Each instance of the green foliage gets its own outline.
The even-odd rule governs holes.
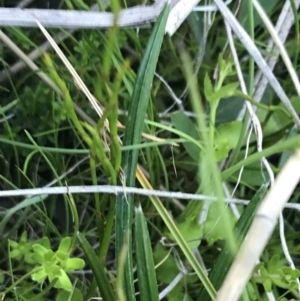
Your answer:
[[[55,281],[54,286],[56,288],[68,291],[72,291],[72,284],[67,274],[72,272],[75,270],[83,268],[85,264],[84,260],[80,258],[70,258],[71,237],[67,237],[63,238],[60,243],[57,251],[54,252],[51,248],[49,239],[45,237],[38,241],[28,241],[26,231],[22,235],[19,242],[9,240],[10,253],[10,257],[16,260],[20,263],[27,263],[26,269],[28,270],[32,280],[40,283],[44,282],[46,278],[51,282]]]
[[[31,257],[32,255],[32,245],[35,243],[27,240],[27,232],[23,232],[20,238],[19,242],[18,242],[11,240],[9,241],[10,249],[11,247],[10,253],[10,257],[20,262],[24,260],[26,263],[33,264],[34,262]]]
[[[164,36],[164,30],[167,14],[166,9],[154,28],[149,24],[138,30],[113,27],[107,30],[79,30],[68,35],[59,45],[96,100],[104,108],[104,116],[100,119],[54,51],[50,50],[42,57],[33,60],[41,69],[59,87],[60,93],[48,86],[37,72],[32,72],[26,67],[20,71],[9,73],[5,70],[17,63],[17,58],[3,41],[0,47],[3,68],[0,73],[1,97],[0,116],[0,184],[2,190],[39,187],[51,185],[107,185],[136,186],[136,175],[142,187],[217,196],[217,202],[169,199],[134,195],[126,193],[117,196],[100,193],[57,196],[45,194],[41,196],[0,198],[0,299],[5,301],[86,300],[101,299],[109,301],[126,299],[157,300],[160,293],[169,290],[175,278],[182,277],[163,299],[171,301],[213,301],[235,257],[235,245],[240,246],[255,215],[255,211],[267,189],[260,161],[264,155],[269,161],[276,176],[294,150],[300,146],[299,132],[289,114],[269,87],[260,102],[252,95],[256,68],[237,39],[234,41],[249,95],[241,94],[232,57],[228,49],[224,23],[219,14],[198,12],[193,12],[173,37]],[[279,235],[275,232],[245,289],[242,301],[266,301],[266,292],[272,292],[276,300],[300,300],[296,282],[300,270],[291,269],[281,253]],[[263,55],[273,57],[275,52],[267,50],[265,43],[269,36],[256,11],[251,9],[251,1],[243,1],[237,17],[250,34]],[[245,120],[235,121],[246,100],[255,107],[263,132],[263,151],[257,152],[255,135],[251,134],[249,149],[246,143]],[[26,54],[36,49],[45,40],[38,29],[5,27],[5,32]],[[284,211],[287,243],[293,258],[299,253],[298,238],[299,216],[293,209]],[[296,110],[300,115],[300,100],[281,60],[274,71]],[[299,19],[295,21],[285,46],[297,72],[299,68]],[[224,186],[230,196],[238,180],[241,168],[245,169],[233,197],[251,201],[248,206],[237,205],[234,210],[242,215],[238,220],[224,201]],[[284,2],[276,0],[261,0],[260,3],[273,21],[277,20]],[[97,0],[100,9],[115,12],[143,1],[110,1],[111,5],[105,9],[105,1]],[[64,0],[61,8],[88,10],[93,0]],[[17,1],[4,0],[0,5],[14,6]],[[290,202],[298,202],[300,191],[296,191]],[[109,121],[109,130],[104,134],[105,119]],[[233,1],[228,8],[235,9],[237,4]],[[49,29],[53,37],[59,29]],[[133,207],[141,203],[133,216]],[[82,253],[88,264],[84,266]],[[136,173],[138,161],[140,173]],[[78,238],[80,247],[75,246]]]
[[[300,269],[293,269],[289,267],[285,266],[283,261],[279,255],[275,254],[267,263],[258,263],[254,271],[254,276],[252,279],[256,282],[262,284],[267,292],[271,292],[274,287],[272,286],[277,286],[277,287],[289,290],[294,290],[298,288],[297,280],[300,276]]]
[[[230,150],[234,149],[237,145],[242,127],[242,122],[237,121],[228,123],[223,123],[217,126],[215,116],[219,103],[222,98],[228,98],[236,94],[239,83],[234,82],[224,85],[223,84],[227,77],[234,74],[231,63],[227,63],[219,56],[219,78],[218,82],[214,87],[207,73],[205,74],[204,83],[204,95],[210,106],[210,136],[212,140],[215,152],[215,160],[218,162],[227,158]],[[202,143],[200,136],[198,132],[205,129],[197,129],[192,121],[182,112],[179,111],[172,114],[172,121],[176,129],[201,142]],[[189,156],[194,162],[198,162],[200,158],[200,150],[196,145],[186,141],[183,145]]]

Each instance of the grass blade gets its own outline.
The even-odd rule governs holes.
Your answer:
[[[136,245],[137,267],[139,289],[141,300],[148,301],[159,301],[156,276],[152,250],[147,225],[141,206],[135,208],[135,229]]]
[[[147,46],[136,80],[131,101],[129,106],[125,132],[123,143],[126,146],[140,143],[143,124],[150,93],[155,70],[163,38],[165,32],[165,28],[170,8],[169,2],[163,10],[158,19],[155,25]],[[135,300],[133,283],[132,260],[131,231],[133,204],[133,195],[127,196],[124,194],[117,197],[116,206],[116,257],[118,258],[124,243],[129,234],[128,245],[128,250],[124,267],[124,290],[126,294],[127,301]],[[133,187],[135,185],[136,169],[138,157],[138,149],[124,152],[122,160],[122,167],[124,175],[124,181],[120,184]]]

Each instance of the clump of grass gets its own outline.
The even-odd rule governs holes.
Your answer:
[[[6,75],[1,79],[1,168],[0,181],[2,190],[60,186],[68,188],[63,195],[46,193],[30,196],[1,198],[0,245],[1,258],[0,271],[1,297],[5,300],[89,300],[100,297],[104,300],[238,300],[240,293],[243,300],[285,300],[299,298],[299,271],[297,267],[297,248],[298,211],[287,209],[280,218],[279,231],[264,226],[250,247],[245,246],[257,219],[272,220],[274,228],[283,203],[278,207],[279,200],[297,203],[298,190],[293,191],[298,180],[297,167],[291,176],[287,166],[298,156],[290,156],[299,145],[297,126],[299,110],[299,98],[292,88],[298,84],[282,72],[284,62],[279,61],[273,72],[267,67],[266,76],[275,81],[262,97],[258,92],[263,79],[258,76],[259,59],[267,54],[269,61],[277,52],[266,47],[267,30],[249,0],[240,7],[230,4],[230,9],[238,9],[238,23],[231,24],[238,36],[244,34],[241,26],[247,30],[251,39],[243,46],[225,30],[223,17],[228,18],[224,9],[219,13],[193,13],[172,38],[164,35],[165,25],[171,8],[167,4],[153,28],[136,30],[113,27],[106,31],[79,29],[58,45],[68,59],[62,61],[56,46],[35,61],[40,70],[23,69],[18,76]],[[25,52],[35,49],[44,38],[40,30],[8,28],[5,33]],[[128,193],[126,187],[133,187],[184,192],[206,195],[205,201],[182,201],[172,198],[160,198],[156,195],[145,196]],[[246,260],[237,263],[240,248],[247,253],[257,244],[261,249],[250,267],[237,277],[230,278],[233,266],[243,267]],[[297,21],[285,47],[294,64],[288,71],[297,70],[299,29]],[[265,198],[268,188],[274,191],[285,173],[290,177],[269,210],[261,212],[272,192]],[[122,188],[120,193],[83,193],[87,185],[107,185]],[[283,3],[272,1],[264,9],[272,20],[283,11]],[[7,46],[1,48],[4,71],[17,60]],[[65,1],[63,8],[87,9],[91,3]],[[228,206],[224,200],[232,197],[251,201],[248,206],[232,203]],[[113,0],[110,9],[117,14],[122,4]],[[82,193],[72,193],[73,186],[81,186]],[[292,3],[292,16],[297,17],[296,3]],[[236,288],[238,281],[244,281],[239,292]],[[57,30],[50,30],[50,36],[54,36]],[[248,130],[251,123],[256,131]],[[265,235],[269,241],[260,240]]]

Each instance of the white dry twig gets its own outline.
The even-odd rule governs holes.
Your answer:
[[[162,190],[157,190],[147,189],[132,187],[116,186],[108,185],[92,185],[90,186],[85,186],[51,187],[35,188],[27,189],[5,190],[0,191],[0,198],[5,197],[29,196],[44,195],[54,195],[71,193],[72,194],[87,194],[102,193],[115,194],[115,195],[126,192],[128,194],[134,194],[148,196],[155,196],[165,198],[173,198],[190,200],[207,201],[215,202],[218,199],[214,196],[210,196],[199,194],[195,194],[179,192],[175,192]],[[228,198],[224,198],[224,201],[229,204],[232,203],[244,205],[249,205],[249,200]],[[288,209],[294,209],[300,211],[300,204],[288,203],[284,207]]]
[[[80,11],[76,10],[62,10],[40,9],[1,8],[0,9],[0,26],[36,27],[37,27],[37,20],[45,27],[68,28],[108,28],[113,26],[115,17],[113,13],[109,12]],[[158,1],[151,6],[138,6],[126,9],[120,11],[117,23],[119,27],[140,27],[156,20],[162,10],[166,0]]]
[[[182,0],[178,1],[174,0],[176,1],[172,1],[172,7],[166,26],[166,33],[167,33],[171,36],[174,34],[183,22],[193,10],[200,1],[201,0]]]
[[[37,27],[37,20],[45,27],[68,28],[108,28],[114,25],[114,21],[115,17],[113,13],[109,12],[98,12],[88,11],[68,10],[34,9],[6,8],[0,8],[0,26],[36,27]],[[166,27],[166,31],[171,37],[179,27],[193,10],[200,0],[158,0],[152,5],[150,6],[137,6],[121,10],[118,15],[117,24],[120,27],[140,27],[148,24],[156,20],[167,1],[171,2],[171,10]]]

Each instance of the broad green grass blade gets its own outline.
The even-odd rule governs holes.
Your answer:
[[[95,253],[95,252],[83,234],[79,232],[77,232],[77,236],[80,244],[87,258],[97,283],[97,285],[101,294],[102,300],[107,301],[112,301],[117,300],[117,299],[114,293],[111,285],[102,263]]]
[[[165,32],[165,28],[170,8],[169,2],[165,7],[157,20],[147,46],[137,75],[132,97],[128,111],[128,117],[126,123],[123,144],[126,146],[140,143],[144,120],[155,70],[163,38]],[[133,204],[133,195],[127,195],[123,194],[118,196],[116,202],[116,258],[118,258],[126,238],[129,234],[128,249],[124,270],[124,289],[127,301],[135,300],[134,293],[134,285],[132,262],[132,246],[131,231]],[[121,184],[132,187],[135,186],[136,169],[139,151],[136,148],[135,150],[124,152],[122,160],[123,182],[121,178]]]
[[[138,282],[140,295],[140,299],[144,301],[159,301],[156,275],[151,244],[146,222],[141,206],[135,208],[135,228],[136,248],[137,264]]]
[[[268,185],[264,184],[260,188],[255,195],[249,204],[245,209],[239,219],[235,227],[237,236],[237,244],[240,245],[245,237],[250,227],[257,209],[264,197],[267,191]],[[209,278],[211,282],[218,291],[232,263],[234,258],[230,252],[228,252],[228,248],[226,246],[219,255],[216,260],[209,275]],[[203,287],[201,291],[199,296],[198,301],[210,301],[211,299],[206,289]]]

